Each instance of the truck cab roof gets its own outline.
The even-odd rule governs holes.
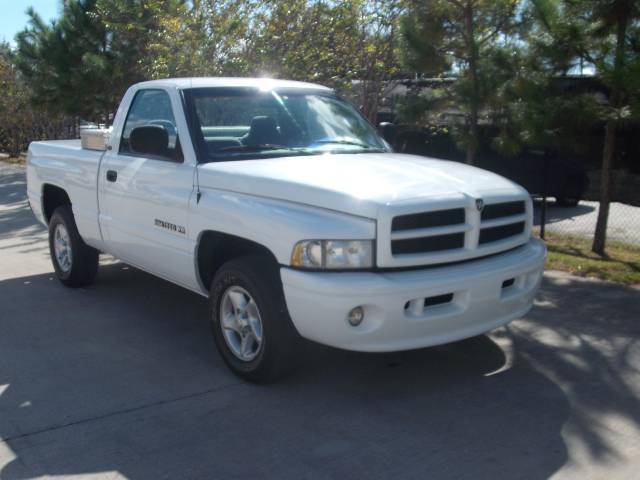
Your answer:
[[[180,89],[217,87],[251,87],[268,89],[279,88],[292,88],[309,89],[331,91],[330,88],[320,85],[311,83],[267,78],[223,77],[189,77],[187,78],[175,78],[147,81],[136,84],[134,87],[142,88],[163,87],[172,87]]]

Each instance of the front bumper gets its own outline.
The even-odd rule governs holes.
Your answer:
[[[460,264],[412,271],[376,273],[366,272],[306,272],[285,268],[280,269],[287,306],[294,325],[303,337],[324,344],[348,350],[377,352],[407,350],[442,344],[482,334],[523,315],[530,309],[542,278],[546,249],[543,242],[532,239],[526,244],[506,253]],[[361,305],[366,313],[363,322],[357,327],[350,326],[347,320],[348,311]],[[425,306],[434,301],[439,301],[437,305]]]

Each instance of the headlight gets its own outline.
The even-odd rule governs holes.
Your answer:
[[[373,241],[369,240],[305,240],[297,243],[293,249],[291,265],[296,267],[310,269],[326,269],[330,270],[345,269],[364,269],[373,267]]]

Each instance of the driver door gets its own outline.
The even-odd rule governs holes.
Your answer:
[[[190,288],[197,288],[193,262],[194,242],[189,238],[188,223],[189,203],[193,194],[193,181],[195,164],[184,161],[175,114],[178,98],[172,99],[169,91],[161,89],[141,89],[136,92],[123,125],[114,127],[121,129],[119,146],[113,143],[100,164],[100,221],[103,235],[111,253],[126,262]],[[157,135],[145,136],[150,130]]]

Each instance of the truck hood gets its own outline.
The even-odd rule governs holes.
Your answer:
[[[477,198],[490,193],[521,195],[524,191],[521,187],[498,175],[478,168],[459,163],[418,156],[392,153],[362,153],[358,154],[330,154],[241,161],[208,163],[199,167],[200,187],[229,191],[305,204],[375,219],[381,206],[399,203],[420,204],[433,197],[449,197],[457,194]]]

